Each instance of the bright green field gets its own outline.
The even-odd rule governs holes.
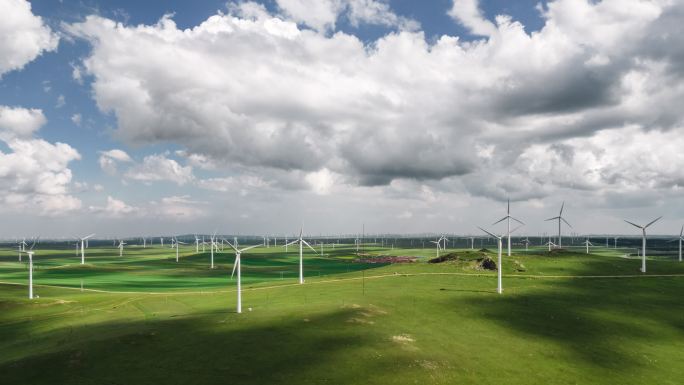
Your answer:
[[[339,248],[322,258],[309,253],[305,256],[306,285],[296,285],[297,257],[292,248],[287,255],[282,248],[259,249],[243,254],[243,314],[235,314],[235,282],[230,279],[233,255],[226,252],[215,256],[217,269],[209,270],[209,253],[194,255],[194,249],[185,249],[177,265],[174,250],[157,248],[129,248],[122,259],[114,248],[89,248],[84,267],[73,250],[36,250],[34,278],[39,299],[27,299],[27,265],[18,263],[16,252],[0,251],[0,331],[0,384],[11,384],[427,384],[681,384],[684,373],[684,264],[663,258],[648,261],[648,275],[639,273],[640,260],[622,258],[620,250],[594,248],[595,255],[568,252],[549,255],[541,250],[504,257],[504,294],[496,295],[496,272],[474,270],[472,260],[482,253],[459,250],[463,261],[430,264],[364,265],[353,262],[352,248]],[[434,250],[370,250],[384,254],[434,256]]]

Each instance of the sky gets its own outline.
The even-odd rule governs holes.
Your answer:
[[[294,234],[302,225],[308,234],[382,233],[437,233],[478,234],[477,225],[502,233],[503,224],[491,225],[506,214],[506,201],[511,200],[511,214],[527,224],[520,232],[533,235],[558,231],[550,219],[565,201],[564,217],[574,226],[563,230],[580,234],[638,234],[624,219],[643,224],[663,214],[652,233],[677,234],[684,219],[682,196],[684,181],[684,0],[424,0],[113,1],[0,0],[0,237],[65,237],[96,232],[100,237],[221,232],[227,234]]]

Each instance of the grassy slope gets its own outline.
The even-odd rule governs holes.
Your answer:
[[[92,267],[72,266],[74,257],[41,251],[43,268],[36,273],[37,281],[79,286],[81,276],[93,286],[114,290],[169,290],[168,294],[105,294],[55,288],[37,287],[40,299],[28,302],[24,286],[0,285],[0,378],[7,383],[133,384],[160,381],[171,384],[220,383],[344,383],[382,384],[441,383],[572,384],[576,383],[677,384],[684,375],[684,365],[679,357],[684,348],[684,318],[682,293],[684,277],[657,278],[555,279],[526,276],[638,274],[639,261],[618,258],[610,252],[603,256],[568,253],[552,257],[520,254],[505,259],[504,295],[494,294],[495,280],[493,273],[474,271],[461,262],[430,265],[424,263],[378,267],[361,273],[352,271],[364,266],[333,259],[307,259],[308,272],[319,270],[335,276],[308,277],[307,284],[269,288],[272,284],[291,284],[293,275],[281,282],[273,271],[296,271],[296,258],[264,249],[258,254],[244,255],[245,275],[251,288],[243,293],[244,314],[234,314],[235,296],[229,279],[230,257],[222,256],[220,269],[208,272],[206,256],[187,256],[182,269],[158,256],[143,260],[132,253],[125,261],[104,256],[92,258]],[[649,261],[649,273],[684,273],[684,267],[673,261]],[[1,262],[0,281],[21,280],[25,273],[6,258]],[[372,276],[390,274],[389,278],[321,282],[333,278]],[[449,272],[468,275],[391,275],[395,273]],[[205,294],[189,294],[169,291],[174,288],[206,289]],[[419,254],[425,250],[393,250],[396,255]],[[526,272],[516,271],[512,259],[524,264]],[[459,253],[467,260],[479,254]]]

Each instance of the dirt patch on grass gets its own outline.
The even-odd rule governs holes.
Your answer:
[[[359,263],[375,264],[379,263],[384,264],[410,263],[416,262],[417,257],[413,256],[393,256],[380,255],[376,256],[368,256],[364,258],[358,258],[353,261]]]
[[[395,342],[400,343],[411,343],[416,341],[409,335],[407,334],[400,334],[402,335],[398,335],[392,336],[392,340]]]
[[[346,321],[350,323],[367,324],[374,324],[373,318],[377,316],[388,314],[385,310],[371,304],[365,307],[362,307],[356,304],[351,304],[353,305],[345,306],[356,310],[355,314]]]

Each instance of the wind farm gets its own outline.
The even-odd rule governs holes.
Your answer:
[[[90,238],[88,265],[82,268],[68,241],[42,239],[24,248],[29,261],[18,262],[14,242],[0,252],[1,301],[6,309],[1,347],[6,348],[25,338],[16,334],[23,317],[31,317],[31,324],[53,331],[32,336],[32,346],[42,346],[40,355],[27,348],[14,349],[0,365],[5,379],[25,379],[24,360],[47,365],[60,377],[81,369],[86,377],[103,370],[95,363],[103,359],[121,370],[104,372],[112,379],[130,380],[133,367],[126,356],[173,350],[178,341],[176,330],[183,329],[183,344],[219,349],[214,342],[223,341],[228,352],[237,352],[237,342],[245,332],[252,340],[252,347],[240,350],[248,359],[237,378],[247,383],[261,383],[246,373],[290,355],[303,354],[314,343],[339,350],[335,362],[319,362],[305,371],[314,378],[346,378],[350,381],[396,381],[396,370],[410,382],[440,368],[438,381],[446,381],[466,367],[483,380],[492,372],[483,370],[481,361],[509,352],[512,358],[499,365],[514,372],[520,369],[520,354],[537,354],[551,349],[574,363],[573,378],[585,378],[599,359],[618,367],[637,346],[655,360],[672,363],[664,373],[659,366],[638,365],[636,371],[650,378],[663,378],[677,374],[675,330],[661,327],[664,322],[674,322],[677,316],[660,306],[675,306],[680,300],[676,293],[684,275],[677,244],[670,242],[671,237],[655,236],[648,240],[649,273],[641,272],[642,238],[622,234],[620,247],[595,245],[604,236],[566,236],[563,248],[529,241],[531,237],[506,230],[501,236],[483,229],[482,249],[472,249],[474,237],[445,233],[438,236],[392,235],[392,243],[347,235],[312,236],[301,232],[281,236],[296,240],[265,248],[262,237],[209,233],[209,250],[198,252],[197,235],[173,235],[169,246],[136,244],[124,237],[114,242]],[[369,358],[378,351],[396,363],[390,371],[365,368],[345,375],[334,368],[351,364],[359,357]],[[656,306],[630,294],[651,286],[667,293]],[[535,359],[530,370],[538,371],[540,380],[555,372],[551,357]],[[155,377],[177,365],[173,354],[152,369]],[[578,338],[588,331],[600,334],[591,338],[592,345],[568,343],[567,338]],[[641,339],[628,336],[635,327],[658,344],[646,347]],[[350,345],[331,342],[342,335],[364,337]],[[617,371],[605,377],[605,382],[633,380]],[[616,328],[610,317],[618,316],[630,324],[629,329]],[[310,246],[325,243],[335,244],[323,255]],[[511,233],[511,258],[504,251],[503,240]],[[273,333],[295,333],[281,341],[273,341]],[[495,350],[481,339],[497,339],[501,344]],[[190,381],[193,372],[179,374],[178,381]],[[298,245],[300,253],[286,253],[285,247]],[[613,298],[618,292],[633,299],[626,302]],[[216,261],[213,268],[205,263],[212,252]],[[290,372],[279,370],[286,378],[271,380],[289,382]],[[428,244],[438,238],[440,247],[414,246]],[[457,348],[462,343],[470,344],[468,353]],[[222,240],[229,248],[212,250]],[[67,334],[68,342],[50,345]],[[191,359],[192,364],[207,368],[207,364]],[[411,263],[401,259],[407,254],[415,258]],[[582,296],[584,305],[577,307],[577,297]],[[446,240],[451,238],[455,243],[447,249]],[[436,326],[444,323],[460,325],[453,327]],[[520,377],[519,383],[530,383],[528,378]],[[40,374],[30,377],[40,384]],[[518,323],[511,315],[526,319]],[[634,306],[647,308],[635,313]],[[411,366],[417,361],[431,364]],[[68,363],[77,360],[79,369]],[[203,381],[214,382],[209,374]],[[435,344],[437,340],[453,342]]]

